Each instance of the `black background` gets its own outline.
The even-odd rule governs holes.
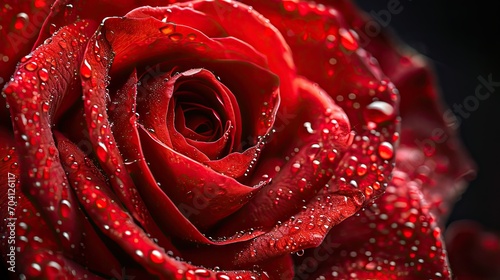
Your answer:
[[[451,107],[455,104],[463,104],[466,97],[474,95],[476,86],[480,84],[477,77],[482,76],[486,79],[491,73],[493,81],[500,82],[500,17],[494,1],[479,0],[473,1],[435,1],[399,0],[403,10],[398,14],[392,16],[389,26],[402,40],[431,60],[436,71],[445,102]],[[486,100],[480,101],[478,109],[470,112],[470,116],[462,119],[459,130],[462,141],[475,161],[478,169],[477,176],[458,200],[448,220],[448,224],[455,220],[472,219],[481,223],[487,230],[500,231],[500,185],[498,181],[500,174],[500,85]],[[388,0],[357,0],[358,5],[367,12],[387,9]]]

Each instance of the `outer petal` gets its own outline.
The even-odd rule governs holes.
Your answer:
[[[22,275],[30,279],[43,279],[61,277],[68,279],[76,279],[75,275],[84,276],[88,279],[102,279],[89,271],[85,268],[100,270],[92,261],[105,258],[108,264],[105,269],[111,269],[114,264],[114,257],[101,247],[103,242],[95,238],[95,233],[89,229],[89,224],[77,211],[75,214],[76,205],[69,203],[76,201],[70,192],[70,199],[61,201],[61,206],[58,210],[61,222],[71,217],[79,226],[75,229],[78,233],[84,232],[77,244],[73,243],[70,250],[61,246],[55,233],[46,229],[54,227],[39,212],[21,190],[21,174],[19,153],[15,150],[13,137],[3,130],[0,133],[1,144],[0,149],[0,171],[7,176],[0,186],[1,193],[0,200],[2,207],[2,221],[0,225],[1,239],[0,250],[6,262],[5,279],[18,279]],[[94,250],[87,250],[86,248],[98,249],[101,253],[97,256]],[[69,237],[71,233],[66,232],[62,235]]]
[[[356,135],[352,147],[343,155],[343,161],[336,175],[342,177],[347,183],[353,182],[363,190],[370,200],[379,196],[387,184],[395,158],[399,134],[399,124],[398,113],[399,99],[398,90],[385,76],[372,56],[361,47],[354,34],[340,12],[332,8],[303,1],[245,1],[264,14],[281,33],[288,35],[284,38],[290,46],[298,73],[315,82],[330,95],[345,112]],[[310,67],[310,61],[318,62],[315,67]],[[378,173],[373,177],[372,172]]]
[[[496,231],[486,231],[478,222],[470,220],[462,220],[451,223],[446,230],[445,235],[446,245],[449,256],[450,264],[454,277],[461,280],[484,279],[498,279],[500,276],[500,234]]]
[[[456,127],[453,126],[454,118],[448,114],[440,95],[440,90],[435,79],[435,74],[429,61],[397,40],[393,34],[387,33],[381,33],[380,35],[366,40],[366,49],[372,53],[378,60],[383,71],[397,87],[401,94],[401,145],[406,151],[404,156],[407,160],[401,161],[400,169],[404,171],[412,178],[419,178],[423,181],[422,190],[426,198],[431,204],[433,211],[439,219],[448,212],[450,205],[463,190],[466,182],[473,177],[475,166],[457,136]],[[370,18],[351,3],[347,1],[339,0],[330,3],[342,11],[346,20],[361,34],[366,23]]]
[[[307,279],[322,276],[328,279],[342,278],[371,279],[397,279],[406,278],[413,279],[428,278],[437,279],[441,278],[451,279],[440,229],[426,202],[419,188],[419,183],[411,180],[402,172],[396,171],[395,176],[385,194],[359,214],[348,219],[333,230],[322,245],[315,249],[308,250],[306,254],[296,259],[297,269],[297,276],[302,279]]]
[[[80,88],[73,72],[65,72],[63,65],[67,64],[75,68],[79,63],[84,51],[88,37],[96,27],[88,22],[83,21],[67,27],[56,34],[52,40],[36,49],[33,53],[22,60],[15,75],[4,90],[11,112],[16,140],[20,154],[22,175],[21,181],[24,194],[32,199],[33,203],[47,220],[58,240],[67,251],[72,251],[71,244],[77,243],[80,237],[78,233],[79,226],[75,214],[74,209],[68,213],[68,218],[57,223],[60,219],[60,212],[66,202],[74,205],[69,190],[67,181],[59,161],[59,155],[55,146],[51,131],[54,116],[62,103],[71,100],[71,96]],[[72,51],[74,55],[60,57],[57,61],[55,53],[59,52],[63,43]],[[79,42],[73,46],[71,42]],[[52,64],[63,68],[55,68]]]
[[[0,42],[0,88],[3,88],[13,74],[17,64],[23,56],[27,55],[31,50],[37,38],[39,31],[50,12],[50,7],[54,0],[35,0],[31,1],[3,1],[0,11],[0,35],[2,39]],[[0,100],[0,120],[8,119],[8,111],[6,107],[5,101],[2,97]],[[7,123],[2,122],[2,125],[7,125]]]
[[[154,217],[157,224],[166,226],[161,226],[164,232],[180,238],[207,244],[226,244],[248,239],[253,237],[253,235],[243,235],[218,241],[210,240],[195,227],[187,218],[204,210],[206,195],[213,198],[214,190],[221,191],[218,187],[210,192],[204,189],[202,193],[196,192],[192,198],[194,203],[200,203],[197,208],[192,203],[186,204],[181,204],[178,208],[160,187],[156,180],[153,176],[144,158],[142,147],[137,128],[137,121],[135,111],[135,99],[137,91],[137,78],[134,71],[128,80],[117,94],[114,101],[122,105],[110,110],[110,120],[114,121],[113,131],[119,131],[116,138],[122,150],[122,154],[126,162],[126,168],[134,179],[135,183],[140,187],[141,196],[148,201],[147,207]],[[173,224],[177,225],[174,227],[166,227]],[[164,215],[164,213],[170,213],[170,215]],[[228,180],[233,181],[229,177]]]

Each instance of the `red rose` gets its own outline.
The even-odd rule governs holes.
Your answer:
[[[1,125],[0,169],[5,179],[0,182],[3,224],[1,246],[8,277],[34,279],[323,279],[335,276],[354,278],[451,278],[437,218],[446,212],[446,204],[454,197],[471,165],[452,132],[444,122],[432,73],[419,55],[401,48],[384,33],[363,41],[360,32],[369,19],[348,1],[323,4],[291,1],[194,1],[172,4],[145,1],[139,4],[89,1],[55,2],[49,12],[49,3],[38,0],[26,7],[10,5],[2,22],[4,63],[1,69],[3,92],[8,108]],[[448,137],[447,142],[435,137],[436,128]],[[42,25],[29,20],[47,15]]]

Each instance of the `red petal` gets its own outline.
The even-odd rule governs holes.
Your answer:
[[[76,205],[71,205],[70,201],[75,201],[72,195],[70,200],[63,200],[59,209],[60,221],[73,217],[78,226],[74,231],[62,233],[69,238],[73,235],[77,236],[75,243],[70,244],[71,249],[65,249],[60,246],[53,231],[47,230],[55,225],[48,224],[28,199],[22,192],[20,186],[20,178],[19,157],[14,147],[9,148],[8,142],[13,143],[13,138],[2,132],[0,137],[4,146],[0,147],[0,171],[8,175],[7,180],[0,184],[1,193],[0,198],[0,204],[6,206],[7,211],[3,211],[0,232],[8,234],[2,238],[1,251],[6,254],[11,254],[11,246],[15,245],[15,274],[8,273],[12,276],[22,274],[31,279],[39,279],[56,278],[56,275],[63,276],[68,279],[76,279],[85,275],[90,279],[101,279],[88,270],[94,271],[97,267],[93,260],[106,259],[106,271],[113,266],[114,257],[105,248],[100,240],[95,239],[95,232],[89,227],[89,223],[77,212],[75,216]],[[15,227],[15,243],[10,242],[8,237],[12,229],[12,223]],[[85,236],[80,236],[81,232],[85,232]],[[100,252],[96,257],[95,250]],[[85,269],[79,264],[85,264]],[[92,247],[94,250],[87,250]],[[81,222],[85,225],[80,226]]]
[[[257,273],[246,271],[232,271],[216,272],[196,267],[186,263],[175,260],[165,253],[166,248],[161,247],[151,240],[146,232],[136,224],[131,216],[123,210],[104,178],[90,160],[84,158],[83,154],[70,142],[61,135],[57,135],[58,147],[63,159],[63,165],[80,203],[85,212],[101,232],[119,245],[125,252],[150,273],[164,279],[185,279],[191,277],[200,277],[224,279],[224,276],[258,277]]]
[[[228,140],[239,142],[241,138],[241,119],[238,105],[232,93],[224,85],[219,82],[211,72],[203,69],[192,69],[173,76],[167,75],[168,81],[164,81],[165,77],[159,77],[143,88],[148,92],[148,96],[138,101],[138,112],[141,116],[138,121],[158,137],[162,142],[170,146],[181,153],[197,161],[209,163],[210,159],[231,151],[233,145],[227,144]],[[181,118],[176,114],[183,115],[184,113],[175,110],[176,100],[180,98],[188,99],[192,102],[197,103],[199,102],[211,107],[224,117],[227,127],[230,123],[237,128],[232,129],[222,127],[221,130],[228,129],[220,138],[212,142],[206,142],[190,141],[178,132],[175,123],[176,118]],[[183,85],[196,92],[201,96],[184,96],[190,93],[179,92],[183,89]],[[202,99],[197,101],[195,98]]]
[[[14,72],[16,65],[22,57],[29,53],[37,39],[38,33],[43,24],[45,19],[50,12],[50,7],[54,1],[52,0],[34,0],[30,1],[3,1],[0,13],[0,35],[3,39],[0,42],[0,89],[7,82]],[[7,112],[4,112],[5,104],[2,98],[0,104],[1,112],[0,116],[3,118]]]
[[[184,266],[171,259],[164,253],[164,249],[160,247],[147,237],[146,233],[139,227],[134,222],[131,216],[121,208],[121,205],[116,202],[118,200],[109,188],[105,180],[89,159],[85,160],[84,156],[73,144],[62,137],[58,135],[58,146],[65,170],[68,174],[68,178],[73,187],[80,204],[100,231],[117,243],[136,261],[142,265],[152,273],[167,277],[173,275],[179,270],[183,270]],[[153,257],[159,256],[162,260],[159,264]]]
[[[71,251],[70,245],[78,242],[80,236],[74,233],[79,228],[74,209],[68,213],[68,219],[61,219],[59,214],[66,200],[71,205],[75,205],[70,195],[67,181],[59,161],[59,155],[51,133],[53,118],[57,111],[60,104],[70,96],[79,88],[78,80],[73,77],[73,72],[61,71],[53,69],[51,63],[55,65],[69,65],[76,69],[86,46],[87,36],[93,33],[95,26],[84,21],[66,27],[54,36],[50,42],[38,48],[21,62],[15,75],[4,91],[7,96],[7,101],[10,107],[16,138],[20,155],[25,160],[21,163],[23,191],[41,211],[48,223],[56,233],[57,239],[67,251]],[[57,60],[52,56],[62,49],[58,43],[66,40],[70,42],[75,41],[80,42],[74,46],[70,43],[68,47],[75,56],[62,56]],[[50,70],[55,72],[49,75]],[[57,223],[60,219],[62,223]]]
[[[184,208],[188,207],[189,211],[185,215],[196,225],[200,227],[205,227],[214,223],[234,212],[245,204],[259,188],[257,187],[252,188],[241,184],[231,178],[215,172],[210,168],[202,165],[174,151],[160,142],[142,127],[140,127],[139,132],[143,147],[145,158],[152,163],[149,167],[154,175],[157,181],[161,183],[162,189],[176,204],[179,208]],[[200,176],[192,176],[192,174],[197,174]]]
[[[347,183],[353,182],[365,192],[369,199],[378,197],[384,190],[391,172],[399,133],[398,106],[399,98],[397,89],[383,74],[371,55],[361,48],[355,35],[345,23],[341,13],[328,7],[303,2],[283,1],[245,1],[269,18],[272,24],[284,34],[289,34],[284,38],[292,50],[298,73],[315,82],[330,95],[347,114],[352,128],[357,133],[350,150],[345,154],[335,176],[342,176]],[[311,61],[318,62],[311,68]],[[362,172],[357,172],[358,167]]]
[[[440,278],[451,279],[440,229],[431,214],[419,188],[419,183],[408,178],[401,171],[395,171],[395,177],[385,193],[363,212],[348,219],[334,228],[326,238],[324,243],[317,248],[307,250],[306,254],[296,259],[297,275],[302,278],[307,277],[313,279],[322,276],[332,280],[331,276],[343,278],[395,279],[408,278],[436,279]]]
[[[436,82],[432,63],[421,55],[407,48],[390,33],[383,32],[378,36],[364,40],[366,47],[378,60],[383,71],[397,87],[401,94],[401,151],[401,163],[400,168],[412,178],[418,178],[424,182],[422,191],[438,218],[446,214],[459,193],[463,191],[466,182],[472,179],[475,167],[459,139],[456,129],[456,121],[450,115],[440,97],[440,89]],[[347,20],[359,34],[363,35],[366,22],[371,19],[350,2],[341,0],[336,3]]]
[[[137,78],[134,71],[121,90],[117,92],[115,102],[122,105],[110,109],[110,120],[114,122],[113,131],[118,131],[116,140],[121,148],[126,164],[125,166],[134,179],[143,198],[148,202],[147,206],[156,221],[157,225],[166,225],[162,230],[180,238],[207,244],[220,244],[231,243],[252,238],[254,235],[246,235],[228,239],[223,241],[214,241],[210,240],[199,231],[184,215],[189,216],[188,213],[195,213],[200,212],[189,204],[185,204],[178,209],[172,201],[158,185],[149,168],[143,155],[141,143],[136,126],[135,104],[135,99],[137,91]],[[167,227],[173,224],[177,225],[174,227]],[[169,213],[169,215],[164,215],[164,213]]]
[[[500,277],[500,233],[486,230],[478,223],[471,220],[460,220],[450,224],[445,232],[446,246],[449,257],[450,263],[454,277],[461,280],[484,279],[496,279]]]
[[[296,79],[297,86],[300,90],[299,98],[296,102],[300,105],[299,109],[294,111],[294,118],[292,123],[287,124],[287,128],[275,134],[269,145],[277,145],[273,142],[277,140],[278,145],[287,139],[289,143],[285,146],[293,150],[291,159],[284,165],[279,167],[279,171],[276,175],[268,174],[272,179],[272,184],[266,186],[248,203],[234,215],[222,224],[218,234],[221,236],[231,234],[237,231],[252,228],[260,228],[267,230],[274,226],[279,221],[287,218],[296,213],[314,197],[319,190],[323,188],[330,179],[333,171],[339,163],[338,153],[342,153],[347,147],[351,138],[349,123],[342,109],[335,105],[327,95],[319,88],[314,86],[308,81],[304,79]],[[263,155],[283,158],[290,151],[274,150],[268,150]],[[297,133],[297,127],[308,122],[315,131]],[[261,175],[260,167],[258,166],[256,172]],[[262,158],[261,161],[266,162],[270,158]],[[262,180],[256,176],[255,181]],[[264,164],[263,169],[267,168]]]

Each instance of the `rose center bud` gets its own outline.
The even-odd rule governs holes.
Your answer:
[[[241,138],[241,132],[237,133],[233,126],[240,126],[240,114],[238,105],[231,91],[226,87],[209,71],[201,69],[192,69],[172,77],[173,89],[172,100],[169,105],[167,116],[167,128],[171,137],[173,149],[189,153],[194,150],[198,150],[212,160],[217,159],[233,151],[235,138]]]
[[[183,103],[185,104],[178,104],[176,110],[176,129],[181,132],[182,135],[188,138],[199,141],[211,141],[221,137],[221,129],[222,124],[219,115],[213,110],[197,104]]]
[[[145,87],[148,97],[138,101],[138,111],[140,115],[140,122],[162,142],[176,151],[198,161],[217,160],[234,151],[241,138],[241,118],[238,104],[233,94],[226,86],[222,84],[212,72],[199,68],[189,70],[179,73],[162,75],[153,79],[153,81],[148,81],[146,76],[142,77],[141,82]]]
[[[154,73],[147,67],[138,71],[137,100],[138,125],[148,133],[141,135],[153,141],[193,161],[210,168],[214,171],[236,179],[242,183],[253,171],[258,157],[265,145],[266,136],[271,132],[280,100],[279,95],[279,78],[271,72],[252,63],[230,60],[180,60],[174,62],[159,64]],[[158,155],[147,152],[153,149],[143,146],[147,160]]]

